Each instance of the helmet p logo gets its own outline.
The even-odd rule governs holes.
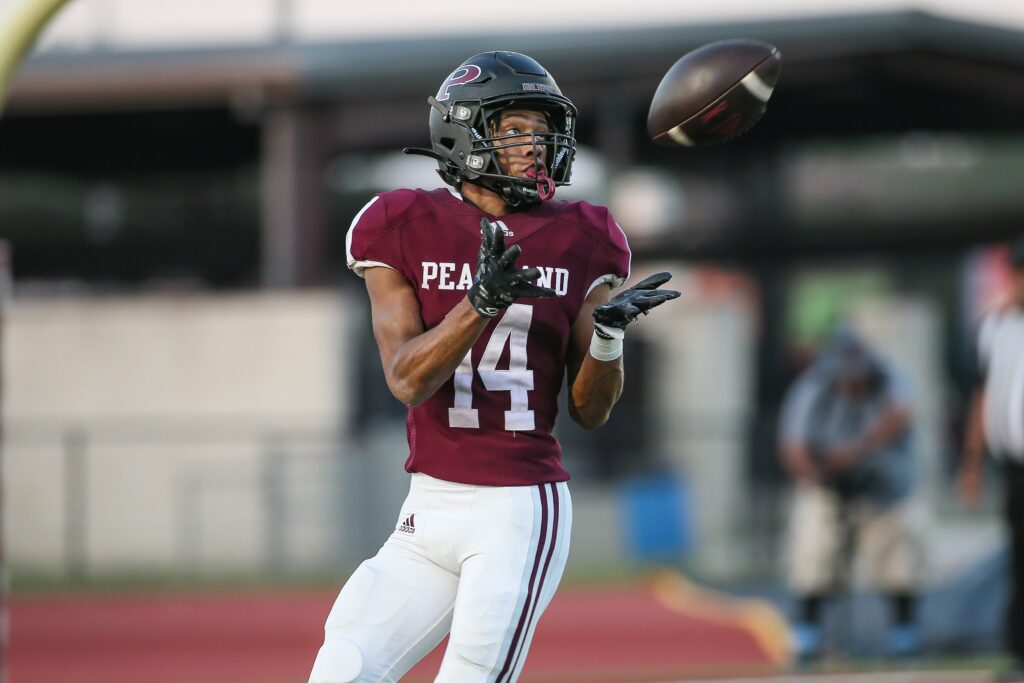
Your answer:
[[[482,71],[480,67],[471,64],[462,66],[455,70],[442,85],[435,98],[438,101],[447,101],[450,96],[450,88],[472,82],[481,76]]]

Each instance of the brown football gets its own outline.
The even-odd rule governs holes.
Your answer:
[[[711,43],[691,51],[679,59],[663,77],[652,99],[647,122],[648,134],[654,142],[664,145],[689,147],[711,145],[731,140],[748,130],[760,119],[777,82],[781,66],[781,57],[777,47],[761,41],[746,39],[731,39]]]

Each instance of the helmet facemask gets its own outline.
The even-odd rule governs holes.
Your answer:
[[[451,137],[443,137],[434,147],[444,158],[441,176],[447,183],[469,182],[493,191],[513,208],[537,204],[552,197],[556,187],[570,184],[572,165],[575,153],[575,111],[570,103],[504,97],[492,102],[457,101],[445,106],[430,97],[430,102],[436,111],[432,116],[440,115],[442,122],[455,129]],[[510,108],[541,112],[548,123],[549,131],[502,134],[496,129],[502,113]],[[530,176],[524,177],[507,174],[499,160],[499,151],[530,146],[534,148],[534,167]],[[544,162],[540,164],[540,148],[545,149]]]
[[[497,193],[511,206],[534,205],[553,197],[557,186],[570,184],[572,159],[575,151],[575,141],[572,134],[573,116],[566,112],[528,102],[513,102],[500,107],[481,107],[479,127],[490,132],[486,137],[475,138],[473,152],[467,159],[467,165],[472,170],[482,167],[475,182]],[[540,112],[544,117],[548,130],[544,132],[526,132],[504,133],[498,129],[502,114],[511,109]],[[532,148],[533,165],[524,176],[512,175],[501,163],[502,151],[525,147]]]

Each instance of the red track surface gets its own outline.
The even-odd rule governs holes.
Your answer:
[[[128,597],[96,596],[15,599],[11,604],[10,683],[299,683],[305,679],[322,637],[322,625],[336,595],[332,592],[306,592]],[[745,629],[706,622],[665,608],[641,585],[621,587],[561,590],[539,624],[522,682],[571,681],[635,683],[697,671],[767,667],[768,659]],[[408,681],[431,681],[441,659],[440,647],[410,674]]]

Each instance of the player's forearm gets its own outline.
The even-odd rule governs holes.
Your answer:
[[[624,375],[621,356],[611,361],[600,361],[587,354],[573,384],[569,401],[570,416],[585,429],[594,429],[607,421],[613,407],[621,395],[624,382]]]
[[[454,373],[460,363],[487,325],[488,319],[481,317],[464,298],[445,318],[439,325],[408,340],[395,351],[387,376],[389,387],[397,399],[408,405],[416,406],[422,403],[435,393]]]

